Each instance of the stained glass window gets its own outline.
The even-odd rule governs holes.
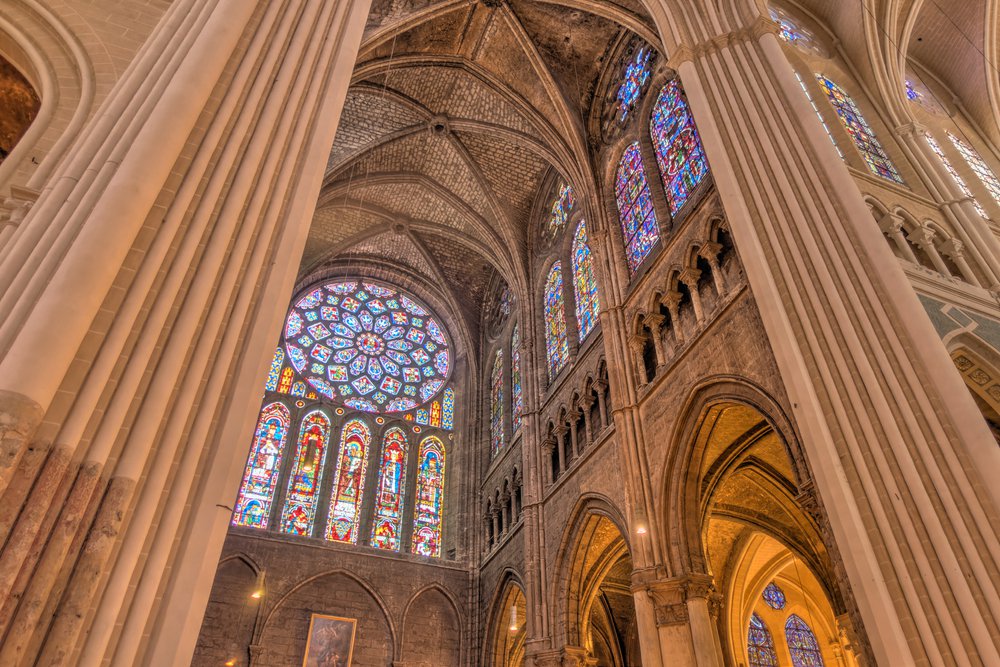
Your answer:
[[[417,481],[417,496],[414,517],[414,526],[412,544],[412,550],[415,554],[435,557],[440,556],[441,544],[443,501],[445,474],[445,451],[443,443],[435,436],[428,436],[421,443],[419,453],[419,467]]]
[[[491,396],[490,412],[491,416],[490,428],[491,440],[491,453],[495,456],[504,445],[503,404],[503,353],[499,348],[496,352],[490,378]]]
[[[301,423],[298,447],[290,477],[281,522],[281,532],[297,535],[308,536],[312,534],[318,499],[319,490],[328,447],[330,428],[330,421],[321,411],[314,411],[305,416]]]
[[[266,529],[274,492],[278,479],[285,444],[290,423],[290,413],[282,403],[273,403],[263,408],[259,419],[232,520],[233,525]]]
[[[804,81],[797,71],[795,75],[810,105],[816,114],[818,119],[838,154],[843,159],[844,156],[825,121],[821,113],[815,103]]]
[[[659,232],[638,142],[634,142],[625,150],[618,167],[616,178],[616,198],[625,244],[626,256],[630,271],[633,275],[659,239]]]
[[[651,48],[646,45],[636,50],[634,57],[630,59],[625,69],[624,75],[616,96],[618,108],[618,117],[621,122],[625,122],[629,114],[634,108],[642,93],[644,87],[649,79],[651,71],[651,59],[653,52]]]
[[[379,479],[375,502],[375,510],[371,541],[373,547],[390,550],[398,550],[400,545],[400,533],[403,505],[407,442],[404,432],[399,427],[387,430],[383,440],[382,460],[379,473]]]
[[[501,293],[499,306],[501,315],[505,317],[509,316],[512,310],[514,299],[513,294],[509,287],[505,287]]]
[[[747,644],[748,658],[748,667],[778,667],[778,662],[772,636],[765,624],[758,614],[753,613],[749,623]]]
[[[267,380],[265,386],[265,390],[272,391],[276,391],[278,384],[280,375],[284,361],[284,352],[280,347],[276,349],[269,371]]]
[[[277,390],[278,392],[287,394],[291,391],[293,380],[293,370],[289,367],[285,367],[282,371],[279,378]]]
[[[516,431],[520,424],[520,420],[523,413],[522,381],[520,363],[520,339],[519,324],[515,323],[511,336],[511,388],[512,398],[511,402],[512,422],[512,428]]]
[[[553,203],[546,231],[546,235],[550,239],[554,238],[564,227],[568,219],[570,213],[575,204],[575,197],[572,188],[567,184],[563,184],[560,188],[557,196]]]
[[[453,389],[447,388],[444,393],[443,402],[442,423],[442,427],[448,430],[453,430],[455,405],[455,393]]]
[[[787,620],[785,626],[786,639],[794,667],[823,667],[824,663],[817,640],[811,629],[799,616],[792,614]]]
[[[655,104],[651,117],[650,132],[662,180],[672,215],[676,215],[686,202],[694,189],[708,172],[707,160],[688,105],[678,79],[673,79],[662,88]]]
[[[772,582],[765,587],[762,596],[765,601],[772,609],[779,610],[783,609],[786,603],[786,599],[782,589]]]
[[[870,127],[852,98],[837,84],[822,74],[816,74],[817,79],[826,92],[830,101],[843,124],[872,173],[883,178],[904,185],[903,180],[890,158]]]
[[[925,133],[924,137],[932,151],[936,154],[945,168],[951,176],[962,193],[972,201],[974,207],[979,215],[984,219],[988,219],[988,215],[975,197],[965,182],[952,165],[932,135]]]
[[[907,78],[904,83],[905,83],[905,92],[907,99],[913,101],[917,101],[922,97],[921,93],[917,91],[914,87],[913,83]]]
[[[589,245],[585,224],[583,220],[577,226],[572,246],[571,257],[578,329],[580,341],[584,340],[597,324],[600,308],[600,302],[592,255]]]
[[[410,296],[394,288],[370,282],[343,281],[326,284],[311,291],[296,302],[285,323],[285,344],[287,355],[295,369],[322,395],[357,410],[392,413],[410,410],[433,399],[443,388],[451,369],[450,349],[443,328],[427,309]]]
[[[973,147],[958,137],[949,132],[948,135],[953,144],[966,161],[973,171],[985,186],[993,198],[1000,203],[1000,181],[992,170]]]
[[[545,285],[543,309],[545,321],[545,337],[548,368],[548,376],[551,381],[568,362],[569,352],[563,292],[563,281],[561,269],[561,262],[556,261],[552,266],[548,274]]]
[[[325,538],[330,540],[357,544],[360,513],[360,501],[363,496],[371,433],[367,425],[359,420],[351,420],[344,425],[341,438],[340,453],[336,469]]]

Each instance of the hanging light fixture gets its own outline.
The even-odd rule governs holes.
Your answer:
[[[511,632],[515,632],[518,630],[516,606],[512,602],[510,609],[510,624],[509,629]]]

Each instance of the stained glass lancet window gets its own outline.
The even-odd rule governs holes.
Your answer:
[[[272,403],[262,409],[233,515],[232,525],[266,529],[279,473],[290,421],[290,413],[282,403]]]
[[[965,182],[952,165],[932,135],[925,133],[924,137],[930,148],[938,157],[945,169],[949,173],[961,192],[972,201],[974,207],[979,215],[984,219],[988,219],[988,215],[971,191]]]
[[[620,122],[625,122],[629,114],[634,108],[650,76],[651,70],[651,60],[653,53],[652,49],[646,45],[635,50],[635,55],[627,63],[622,81],[616,95],[618,110],[618,117]]]
[[[450,350],[443,328],[428,310],[407,295],[394,288],[370,282],[340,281],[318,287],[299,299],[294,305],[285,323],[285,348],[292,366],[321,394],[328,399],[340,401],[347,407],[368,412],[396,413],[410,410],[434,398],[446,384],[451,368]]]
[[[563,281],[560,261],[556,261],[552,266],[548,274],[545,285],[543,309],[545,324],[545,335],[548,375],[550,380],[556,376],[568,362],[569,354],[566,319],[563,292]]]
[[[779,610],[783,609],[786,603],[786,599],[784,593],[780,587],[772,581],[765,588],[762,594],[762,596],[765,601],[772,609]]]
[[[825,91],[837,114],[871,172],[876,175],[899,184],[905,184],[901,176],[854,101],[843,88],[827,77],[821,74],[816,74],[817,79]]]
[[[265,390],[272,391],[276,391],[278,384],[280,375],[284,361],[284,351],[279,347],[275,352],[265,385]]]
[[[749,623],[747,644],[748,658],[748,667],[778,667],[778,662],[772,636],[766,625],[757,613],[753,613]]]
[[[351,420],[345,424],[342,431],[339,457],[336,468],[325,537],[329,540],[356,544],[358,539],[358,525],[360,518],[360,501],[363,496],[371,434],[367,425],[361,420]]]
[[[433,436],[427,436],[421,443],[419,453],[419,466],[416,490],[417,496],[414,517],[414,526],[412,542],[412,552],[419,555],[436,557],[440,556],[442,527],[443,499],[445,476],[445,450],[442,441]]]
[[[491,420],[490,424],[491,444],[491,453],[495,456],[505,444],[504,434],[503,385],[503,351],[499,348],[496,352],[491,372],[490,385],[490,400],[491,404],[490,408]]]
[[[571,257],[574,290],[579,339],[583,341],[596,325],[598,320],[600,308],[600,301],[594,269],[593,257],[589,246],[585,222],[581,221],[577,226],[572,246]]]
[[[692,116],[679,81],[675,78],[667,83],[661,90],[653,109],[650,126],[650,132],[662,180],[672,215],[676,215],[686,202],[694,189],[708,172],[707,160]]]
[[[567,184],[563,184],[560,188],[552,207],[546,230],[546,234],[549,239],[554,238],[564,227],[575,204],[575,197],[572,188]]]
[[[383,439],[382,459],[379,474],[378,488],[376,492],[374,518],[371,541],[373,547],[390,550],[398,550],[400,545],[400,533],[404,495],[404,487],[407,447],[407,438],[400,428],[391,428],[386,433]]]
[[[639,143],[635,142],[625,150],[619,164],[616,177],[616,200],[625,243],[626,257],[630,271],[633,275],[659,239],[659,233],[648,184],[640,152]]]
[[[454,422],[455,400],[455,393],[453,389],[447,388],[444,393],[443,400],[442,423],[442,428],[449,430],[453,429]]]
[[[948,135],[953,144],[966,161],[970,167],[984,185],[995,200],[1000,204],[1000,180],[979,154],[972,146],[953,134],[949,132]]]
[[[520,362],[520,337],[519,324],[515,323],[511,336],[511,398],[512,428],[515,432],[519,425],[523,410],[522,380]]]
[[[797,71],[795,75],[806,98],[812,108],[816,114],[823,128],[838,154],[843,159],[844,156],[825,121],[821,113],[815,103],[804,81]]]
[[[314,411],[305,416],[301,423],[298,447],[290,477],[281,522],[281,532],[297,535],[311,536],[318,502],[318,495],[328,448],[330,425],[329,419],[320,411]]]
[[[824,663],[817,639],[809,626],[797,614],[791,614],[787,620],[785,626],[786,639],[794,667],[823,667]]]

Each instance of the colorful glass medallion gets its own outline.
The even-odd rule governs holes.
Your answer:
[[[546,351],[548,367],[548,376],[551,381],[568,362],[569,350],[563,292],[563,282],[560,262],[556,261],[551,267],[545,285],[543,311],[546,325],[545,332]]]
[[[758,614],[753,613],[749,623],[747,643],[748,661],[748,667],[778,667],[778,661],[772,636],[766,625]]]
[[[336,468],[325,537],[330,540],[357,544],[358,535],[358,524],[360,517],[360,502],[363,495],[368,456],[368,452],[371,436],[368,426],[360,420],[351,420],[344,425],[342,432],[339,458]]]
[[[295,303],[286,322],[286,331],[302,329],[298,322],[316,322],[307,326],[304,334],[293,340],[286,337],[286,348],[292,365],[312,387],[328,398],[341,398],[353,400],[356,408],[374,412],[397,412],[415,407],[416,401],[401,401],[394,397],[420,395],[422,403],[431,400],[436,392],[429,393],[429,387],[440,387],[451,372],[451,357],[447,339],[439,322],[421,305],[412,298],[389,286],[372,283],[333,282],[314,289]],[[427,379],[438,380],[440,384],[428,384]]]
[[[626,149],[619,163],[616,178],[616,199],[623,235],[628,265],[631,273],[635,273],[659,239],[659,231],[638,142],[634,142]]]
[[[765,587],[762,596],[765,601],[772,609],[779,610],[783,609],[786,603],[785,595],[781,589],[773,581]]]
[[[854,142],[859,152],[872,173],[885,179],[903,185],[904,181],[883,147],[868,124],[855,102],[845,90],[826,76],[817,73],[816,78],[825,91],[839,118]]]
[[[661,177],[672,215],[676,215],[708,172],[708,165],[698,132],[678,79],[674,78],[661,89],[653,109],[650,126],[650,132]]]
[[[318,502],[318,494],[327,453],[330,429],[329,419],[320,411],[312,411],[302,420],[297,453],[289,481],[281,523],[281,532],[304,536],[311,536]]]
[[[491,419],[490,429],[491,437],[491,453],[494,457],[505,444],[504,435],[503,412],[503,355],[502,350],[498,349],[495,354],[490,383],[491,389],[491,399],[490,403]]]
[[[374,520],[372,529],[371,546],[394,551],[399,550],[406,462],[407,442],[404,432],[398,428],[391,428],[384,435],[381,465],[379,471],[379,479],[375,502]]]
[[[578,225],[574,237],[571,253],[571,259],[578,331],[581,343],[597,324],[600,310],[600,302],[594,268],[594,264],[588,241],[585,222],[581,221]]]
[[[443,443],[435,436],[427,436],[421,443],[419,453],[419,467],[417,479],[417,495],[414,516],[414,523],[412,543],[412,552],[418,555],[436,557],[440,556],[441,550],[443,503],[445,476],[445,449]]]
[[[233,525],[266,529],[273,499],[274,491],[278,480],[285,442],[290,424],[290,412],[282,403],[272,403],[262,409],[235,507],[232,521]]]

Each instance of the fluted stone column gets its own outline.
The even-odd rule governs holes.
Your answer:
[[[6,637],[0,648],[1,664],[78,665],[187,664],[194,646],[245,457],[246,435],[252,431],[259,389],[294,279],[318,193],[368,11],[366,0],[247,2],[243,0],[176,0],[8,240],[0,269],[0,487],[26,500],[0,556],[0,594],[7,595]],[[36,462],[25,452],[48,452]]]
[[[722,201],[782,377],[813,475],[829,517],[875,658],[880,664],[949,663],[970,654],[984,664],[1000,663],[1000,600],[996,585],[1000,562],[1000,485],[1000,452],[903,272],[874,227],[856,184],[833,148],[800,89],[771,23],[754,4],[740,0],[710,16],[695,0],[660,0],[650,5],[690,101]]]

